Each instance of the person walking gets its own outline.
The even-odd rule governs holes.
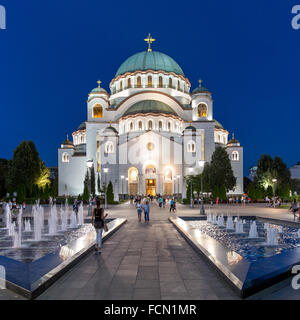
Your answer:
[[[141,200],[137,201],[136,207],[137,209],[138,219],[139,223],[141,223],[141,219],[142,209],[141,201],[139,201]]]
[[[163,201],[161,195],[159,198],[159,207],[162,208],[162,203]]]
[[[163,199],[163,208],[165,208],[166,202],[165,196]]]
[[[101,253],[102,241],[102,237],[103,229],[105,221],[103,220],[107,217],[107,213],[105,216],[104,213],[104,209],[101,205],[101,203],[100,199],[97,199],[96,202],[96,208],[94,208],[92,218],[92,223],[94,226],[96,233],[96,241],[95,250],[100,253]]]
[[[172,198],[170,202],[170,213],[173,209],[174,212],[174,199]]]
[[[293,199],[293,200],[290,207],[290,211],[293,213],[294,217],[294,221],[295,221],[297,212],[298,212],[298,207],[296,199]]]
[[[149,201],[147,200],[143,207],[144,212],[144,216],[145,222],[149,222],[149,216],[150,208]]]

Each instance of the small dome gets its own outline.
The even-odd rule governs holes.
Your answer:
[[[177,116],[176,112],[169,106],[166,104],[160,101],[152,100],[145,100],[137,102],[133,105],[125,112],[123,116],[134,115],[140,113],[144,114],[148,113],[152,113],[159,114],[159,113],[172,115]]]
[[[206,88],[202,86],[202,80],[199,80],[199,86],[192,91],[192,94],[205,93],[210,93],[210,91]]]
[[[144,51],[135,54],[131,56],[126,60],[122,64],[119,68],[115,76],[116,77],[125,73],[128,72],[151,70],[158,71],[173,72],[176,74],[184,76],[184,74],[181,68],[174,59],[163,53],[156,51]]]
[[[215,128],[218,129],[224,129],[224,128],[221,123],[214,119],[213,121],[214,121]]]
[[[240,143],[236,138],[235,140],[234,134],[233,132],[231,140],[228,141],[227,145],[238,145],[239,147]]]
[[[100,87],[101,81],[99,80],[96,82],[98,83],[98,87],[93,89],[91,92],[91,94],[103,93],[108,94],[106,90],[104,88]]]
[[[73,148],[74,146],[74,145],[69,139],[67,134],[67,139],[61,144],[62,148],[66,147],[67,148]]]
[[[81,123],[77,130],[86,130],[86,123],[84,122],[82,123]]]
[[[190,126],[187,127],[183,130],[189,130],[196,131],[196,128],[195,127],[190,125]]]

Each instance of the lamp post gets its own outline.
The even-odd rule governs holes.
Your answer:
[[[91,193],[92,186],[91,183],[91,178],[89,180],[90,180],[88,188],[89,188],[89,203],[88,212],[88,216],[91,216],[92,214],[92,210]],[[93,165],[93,160],[88,160],[87,163],[87,165],[89,173],[88,173],[90,177],[91,177],[91,169]]]
[[[104,168],[103,170],[105,175],[105,210],[107,207],[107,178],[108,168]]]
[[[201,204],[200,215],[205,215],[204,201],[203,194],[203,171],[204,161],[199,161],[199,165],[201,169],[202,167],[201,176]]]
[[[177,175],[178,183],[178,191],[177,189],[178,192],[177,199],[179,199],[179,185],[180,179],[180,175]]]
[[[129,192],[129,190],[128,190],[130,188],[128,187],[128,181],[129,180],[127,176],[125,180],[126,180],[127,187],[126,190],[127,190],[127,196]],[[125,196],[125,195],[124,196]],[[126,197],[125,197],[126,198]]]
[[[190,207],[193,208],[193,196],[192,185],[193,187],[192,183],[192,179],[191,175],[193,172],[193,168],[189,168],[190,176],[190,194],[191,192],[190,199]]]
[[[123,186],[124,178],[126,177],[122,176],[121,176],[122,190],[122,197],[124,201],[124,196],[123,189],[124,191]]]
[[[277,179],[275,178],[273,179],[272,180],[272,181],[274,185],[273,190],[273,196],[275,196],[275,185],[277,181]]]

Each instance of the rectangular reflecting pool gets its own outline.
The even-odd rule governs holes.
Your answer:
[[[232,221],[225,216],[213,217],[209,215],[208,219],[201,217],[178,217],[169,219],[178,230],[194,248],[210,262],[226,279],[242,297],[246,297],[259,291],[291,275],[290,271],[295,264],[300,264],[300,232],[297,224],[287,223],[280,221],[258,218],[254,216],[242,217],[233,217]]]

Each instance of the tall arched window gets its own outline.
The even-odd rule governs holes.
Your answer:
[[[239,161],[239,155],[238,151],[233,151],[232,154],[232,161]]]
[[[132,131],[133,131],[133,129],[134,127],[132,122],[130,122],[129,130]]]
[[[160,122],[159,120],[159,130],[162,130],[162,125],[163,125],[161,120]]]
[[[152,76],[148,76],[148,87],[152,87]]]
[[[153,124],[151,119],[148,123],[148,129],[151,130],[153,129]]]
[[[114,153],[114,146],[113,142],[109,141],[105,144],[105,153]]]
[[[162,76],[159,76],[159,88],[162,88],[163,86],[163,80]]]
[[[169,87],[172,88],[173,87],[172,78],[170,76],[169,81]]]
[[[124,82],[120,81],[120,89],[122,92],[123,88],[123,83]]]
[[[62,162],[67,163],[69,163],[69,154],[67,153],[63,153],[62,156]]]
[[[180,81],[178,79],[177,84],[177,89],[180,90],[181,89],[180,86]]]
[[[168,122],[168,131],[171,131],[171,122]]]
[[[97,104],[93,107],[93,118],[102,118],[103,116],[103,109],[101,105]]]
[[[142,131],[142,121],[139,121],[138,126],[140,131],[141,129]]]
[[[192,153],[196,151],[196,149],[195,142],[193,141],[189,141],[187,145],[187,152]]]
[[[131,80],[132,79],[128,78],[127,83],[127,87],[130,88],[131,88]]]
[[[137,87],[140,88],[141,88],[141,78],[139,75],[137,78]]]
[[[203,103],[200,103],[198,106],[198,117],[207,117],[207,105]]]

